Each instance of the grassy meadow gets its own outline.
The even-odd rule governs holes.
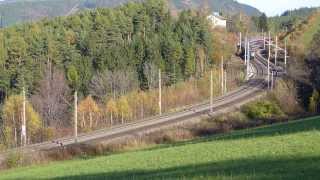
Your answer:
[[[40,165],[22,168],[13,169],[0,172],[0,179],[54,179],[58,180],[87,179],[316,179],[320,177],[320,117],[315,117],[297,121],[258,128],[238,131],[232,133],[205,138],[168,145],[161,145],[154,148],[106,156],[72,160],[63,162],[56,162],[46,165]]]

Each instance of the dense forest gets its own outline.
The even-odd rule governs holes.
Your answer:
[[[205,71],[215,65],[213,58],[213,37],[204,14],[190,10],[181,12],[178,17],[173,18],[165,1],[151,0],[141,3],[130,3],[114,9],[101,9],[86,11],[67,17],[58,17],[52,20],[43,20],[39,22],[19,25],[0,30],[0,102],[3,106],[1,120],[1,136],[3,144],[7,146],[15,146],[19,144],[19,138],[21,123],[22,90],[25,89],[29,100],[27,104],[27,126],[29,137],[28,142],[44,141],[51,134],[48,128],[67,127],[72,125],[72,117],[65,115],[72,112],[72,92],[78,91],[80,99],[79,110],[81,117],[80,127],[87,129],[97,125],[96,118],[101,111],[106,112],[111,121],[116,117],[123,122],[127,118],[134,115],[128,110],[136,107],[129,106],[130,101],[125,95],[133,91],[138,93],[131,94],[134,103],[138,106],[142,104],[140,116],[135,110],[135,117],[144,117],[148,107],[150,113],[158,111],[154,107],[155,94],[152,90],[157,87],[158,75],[158,68],[162,71],[164,85],[169,86],[187,80],[197,79],[205,75]],[[186,99],[191,99],[196,93],[190,88],[184,88],[190,90],[189,94],[185,93]],[[142,93],[148,90],[150,91],[149,95]],[[105,105],[102,111],[99,104]],[[179,103],[179,98],[174,100]],[[147,100],[152,105],[147,105]]]
[[[146,69],[161,68],[169,76],[167,84],[186,79],[192,76],[199,75],[205,66],[211,63],[210,55],[212,51],[211,43],[212,39],[207,21],[200,14],[196,14],[191,11],[182,12],[178,19],[172,19],[164,1],[149,1],[143,4],[137,3],[131,3],[116,9],[99,9],[95,11],[87,11],[74,16],[57,18],[53,20],[21,25],[1,30],[1,55],[0,63],[3,68],[1,72],[1,90],[2,98],[13,93],[19,93],[24,85],[32,95],[47,66],[59,69],[66,73],[68,83],[73,90],[77,90],[83,95],[88,95],[90,82],[93,76],[109,71],[113,74],[120,70],[122,75],[131,74],[126,76],[132,78],[137,77],[139,87],[144,90],[149,88],[150,81]]]

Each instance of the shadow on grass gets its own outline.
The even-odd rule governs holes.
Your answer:
[[[293,157],[291,158],[286,158],[271,159],[269,158],[253,159],[242,159],[209,163],[175,167],[156,170],[139,170],[123,171],[92,174],[86,174],[75,176],[66,176],[57,178],[53,178],[53,180],[67,180],[90,179],[156,179],[196,179],[221,178],[244,179],[316,179],[320,179],[320,174],[317,172],[320,172],[320,157],[311,157],[301,158]]]
[[[320,131],[320,117],[313,117],[297,121],[293,121],[286,123],[280,123],[262,127],[246,129],[244,130],[239,130],[229,133],[210,136],[188,141],[179,142],[172,144],[165,144],[150,148],[141,151],[147,151],[172,147],[181,146],[189,144],[193,144],[205,142],[224,140],[233,140],[251,138],[274,136],[284,135],[297,133],[302,132],[306,132],[315,130]]]

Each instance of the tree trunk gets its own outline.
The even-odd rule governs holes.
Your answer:
[[[85,117],[83,112],[82,115],[82,121],[81,125],[82,123],[82,128],[86,127],[85,126]]]
[[[113,113],[111,111],[110,118],[110,123],[112,127],[113,124]]]
[[[89,123],[90,129],[92,129],[93,123],[92,112],[89,112]]]
[[[141,117],[143,120],[144,116],[144,106],[142,104],[141,109]]]
[[[124,115],[122,111],[121,113],[121,119],[123,125],[124,123]]]
[[[15,127],[14,129],[14,135],[15,147],[17,147],[17,131]]]

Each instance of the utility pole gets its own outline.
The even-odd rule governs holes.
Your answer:
[[[277,66],[277,62],[278,50],[278,36],[276,36],[275,42],[276,40],[275,53],[275,66]]]
[[[284,61],[285,65],[285,69],[287,65],[287,41],[285,39],[285,55],[284,59],[285,63]]]
[[[222,55],[221,62],[221,90],[223,96],[224,93],[224,58]]]
[[[244,58],[245,58],[244,61],[245,59],[245,64],[247,64],[247,38],[246,36],[244,45],[245,47],[245,51]]]
[[[263,33],[263,46],[264,44],[263,48],[265,51],[266,47],[266,40],[265,33]]]
[[[270,43],[271,39],[271,35],[269,30],[269,41],[268,39],[269,46],[268,55],[267,70],[267,74],[268,78],[267,76],[268,85],[268,89],[270,89],[270,65],[271,51],[271,41]]]
[[[21,140],[22,146],[26,146],[27,142],[26,124],[26,96],[25,89],[23,86],[23,102],[22,117],[22,121],[21,136]]]
[[[78,122],[78,98],[77,91],[75,91],[74,96],[74,135],[75,141],[77,144],[78,138],[78,130],[77,128],[78,124],[77,126]]]
[[[213,110],[213,71],[211,68],[210,82],[210,111],[212,114]]]
[[[246,70],[246,80],[249,80],[249,76],[250,66],[250,57],[251,59],[250,54],[250,43],[249,41],[247,45],[248,47],[247,46],[248,51],[247,49],[248,53],[247,61]]]
[[[161,69],[159,69],[159,114],[161,117],[162,113],[162,84],[161,73]]]
[[[240,36],[239,41],[239,48],[241,54],[242,51],[242,33],[240,31],[239,36]]]
[[[274,85],[274,72],[272,70],[271,77],[271,89],[273,89]]]
[[[224,74],[224,92],[226,95],[227,91],[227,72],[225,69]]]

